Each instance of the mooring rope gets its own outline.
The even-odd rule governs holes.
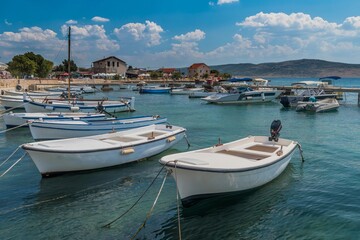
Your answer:
[[[11,128],[1,131],[0,130],[0,134],[3,133],[16,129],[27,125],[29,124],[29,122],[25,122],[27,123],[24,123],[15,127]]]
[[[297,144],[300,154],[302,162],[304,162],[305,161],[303,155],[303,150],[300,144],[301,143],[297,143]]]
[[[125,215],[133,208],[135,207],[137,203],[141,200],[146,193],[154,183],[155,181],[158,177],[163,169],[164,169],[165,165],[164,165],[157,174],[150,184],[147,188],[140,196],[130,208],[128,209],[122,214],[121,215],[110,222],[102,226],[103,228],[108,227],[108,229],[111,225],[112,224],[117,221]]]
[[[187,143],[188,147],[187,149],[189,149],[191,146],[186,134],[184,134],[184,137]]]
[[[1,114],[0,117],[3,117],[4,114],[15,109],[20,107],[26,104],[27,103],[23,103],[21,104],[16,106],[5,110],[6,111],[1,111],[0,114]]]
[[[166,172],[161,186],[158,193],[150,210],[147,214],[145,219],[142,225],[138,228],[137,232],[133,235],[131,239],[135,239],[135,238],[140,231],[145,227],[147,221],[150,217],[153,210],[157,202],[166,180],[168,173],[169,172]]]
[[[1,175],[0,176],[1,177],[2,177],[8,172],[19,162],[24,158],[27,153],[26,151],[17,161],[13,164]]]
[[[175,160],[174,163],[174,170],[176,186],[176,192],[177,208],[177,214],[178,224],[178,228],[179,240],[181,240],[182,239],[181,234],[181,227],[180,214],[179,193],[178,187],[177,174],[177,160]]]
[[[0,167],[6,163],[20,148],[22,145],[19,145],[11,155],[5,160],[0,164]]]

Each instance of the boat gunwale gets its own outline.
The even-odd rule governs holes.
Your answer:
[[[79,150],[73,150],[75,149],[69,150],[58,150],[47,149],[49,150],[43,149],[39,149],[35,147],[30,145],[31,143],[23,144],[22,147],[25,151],[26,150],[37,152],[58,153],[72,154],[97,152],[101,152],[120,149],[131,147],[136,147],[136,146],[155,142],[164,140],[165,139],[169,137],[178,135],[186,132],[186,128],[180,128],[170,133],[172,134],[165,134],[165,136],[163,136],[157,139],[142,141],[140,143],[132,144],[127,144],[119,146],[99,149]],[[53,141],[57,141],[62,140],[64,139],[61,139],[57,140],[50,140]],[[74,140],[79,138],[68,138]],[[97,140],[102,141],[99,139],[94,139]],[[88,137],[82,137],[85,138],[90,138]],[[39,142],[34,142],[37,143],[41,143]]]
[[[244,172],[251,171],[259,169],[268,167],[277,163],[283,160],[289,156],[295,151],[297,145],[295,141],[291,142],[294,144],[292,149],[285,155],[275,160],[268,163],[256,166],[243,168],[226,168],[218,169],[220,168],[214,169],[203,167],[196,167],[180,165],[176,164],[176,168],[178,169],[182,169],[192,171],[196,171],[218,173],[225,173]],[[167,166],[165,167],[175,168],[175,163],[173,162],[177,160],[174,160],[170,161],[172,162],[167,162],[165,163],[160,160],[159,162],[163,165]],[[198,166],[200,165],[195,165]]]

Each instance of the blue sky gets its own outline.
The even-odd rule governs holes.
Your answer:
[[[50,0],[13,0],[1,2],[0,29],[0,62],[9,62],[13,56],[31,51],[41,55],[57,64],[67,57],[67,46],[66,37],[68,26],[72,26],[72,58],[80,67],[90,67],[92,62],[111,55],[117,56],[133,67],[142,67],[152,69],[164,67],[185,67],[197,62],[203,62],[210,65],[237,63],[252,63],[275,62],[307,58],[349,63],[360,63],[360,1],[355,0],[204,0],[71,0],[54,1]]]

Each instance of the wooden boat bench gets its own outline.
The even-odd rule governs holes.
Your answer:
[[[228,154],[229,155],[240,157],[248,159],[256,160],[260,160],[264,159],[268,157],[270,157],[270,155],[260,154],[255,153],[248,151],[250,152],[235,150],[229,149],[225,149],[223,150],[217,151],[216,153]]]

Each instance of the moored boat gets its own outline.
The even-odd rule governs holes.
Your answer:
[[[156,115],[154,116],[140,116],[124,118],[94,119],[96,120],[87,119],[77,120],[39,120],[31,121],[29,125],[32,136],[34,140],[48,140],[68,138],[81,137],[103,134],[107,133],[127,130],[135,128],[142,127],[154,124],[163,124],[167,122],[167,118],[161,117]]]
[[[28,153],[43,177],[48,177],[62,173],[98,169],[107,167],[111,167],[143,159],[160,153],[168,149],[178,142],[184,137],[186,129],[176,126],[160,124],[161,125],[153,125],[124,131],[86,137],[56,140],[44,141],[23,144],[22,148]]]
[[[144,86],[139,89],[139,93],[158,94],[165,94],[170,93],[171,89],[171,87],[154,86]]]
[[[316,101],[310,101],[302,102],[304,101],[299,101],[297,106],[296,107],[296,111],[304,111],[317,112],[315,113],[321,112],[330,111],[338,109],[340,105],[336,98],[328,98],[324,99]]]
[[[241,87],[239,88],[235,88],[233,92],[225,93],[219,93],[211,95],[201,99],[209,103],[222,104],[237,104],[252,103],[256,103],[269,102],[277,98],[282,92],[283,91],[277,90],[267,90],[269,89],[254,90],[248,87]]]
[[[271,129],[271,137],[261,136],[251,136],[238,140],[224,144],[218,144],[211,147],[183,153],[168,155],[161,158],[160,163],[166,166],[170,171],[176,182],[177,189],[184,207],[190,206],[201,199],[213,196],[241,192],[251,190],[261,186],[271,181],[281,174],[287,166],[290,161],[296,147],[299,143],[290,140],[279,138],[278,134],[281,128],[281,121],[273,121]]]
[[[44,99],[44,101],[28,100],[24,99],[25,104],[24,105],[26,112],[88,112],[98,112],[113,113],[125,111],[134,111],[135,97],[129,98],[124,98],[120,100],[108,100],[104,99],[94,100],[78,99],[76,98],[71,100],[61,99]]]
[[[105,114],[95,113],[72,112],[64,113],[51,112],[47,113],[15,113],[12,112],[4,114],[3,115],[4,122],[7,128],[15,127],[18,126],[22,125],[27,127],[28,126],[27,122],[29,121],[40,120],[40,119],[44,121],[49,120],[89,120],[102,119],[106,118]]]

